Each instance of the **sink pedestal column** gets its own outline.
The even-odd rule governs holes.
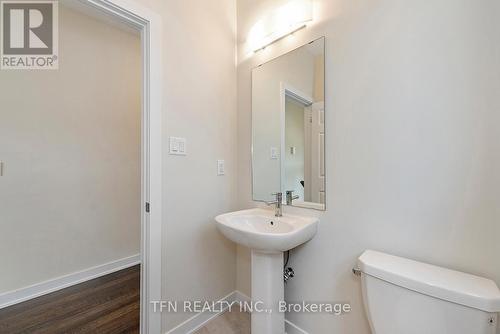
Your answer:
[[[257,312],[254,309],[251,315],[251,330],[252,334],[285,334],[285,317],[284,313],[279,312],[279,302],[284,301],[283,256],[283,252],[268,252],[252,250],[251,256],[252,300],[258,311],[262,309],[269,311]]]

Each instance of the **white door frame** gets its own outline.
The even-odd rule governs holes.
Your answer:
[[[154,312],[151,301],[161,301],[161,259],[162,249],[161,245],[162,207],[162,102],[161,94],[162,84],[161,52],[162,48],[161,33],[161,19],[159,15],[134,1],[126,0],[78,0],[83,4],[115,17],[139,30],[141,34],[141,46],[143,58],[142,69],[143,74],[142,93],[142,117],[141,201],[141,273],[140,328],[142,334],[161,334],[161,314]],[[146,203],[149,203],[150,213],[146,212]]]
[[[313,104],[313,98],[307,94],[294,87],[288,83],[284,82],[280,82],[280,116],[281,132],[280,137],[281,135],[280,168],[281,192],[284,193],[289,189],[285,189],[285,169],[286,139],[285,140],[286,135],[285,131],[286,127],[286,97],[288,96],[299,102],[305,106],[309,106]]]

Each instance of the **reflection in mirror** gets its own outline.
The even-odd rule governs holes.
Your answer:
[[[324,38],[321,38],[256,68],[252,72],[252,135],[253,199],[257,201],[274,201],[273,193],[282,192],[285,204],[323,210],[325,209],[325,180],[324,139],[325,135],[324,114]]]

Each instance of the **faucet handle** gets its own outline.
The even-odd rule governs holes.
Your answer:
[[[272,193],[271,195],[276,197],[276,199],[275,200],[266,202],[267,205],[271,205],[275,204],[280,203],[282,202],[283,196],[282,192],[278,192],[276,193]]]
[[[294,191],[295,190],[290,190],[286,191],[286,204],[288,205],[292,205],[292,201],[300,198],[300,196],[298,195],[293,195]]]
[[[282,217],[282,210],[283,198],[283,194],[282,192],[278,192],[271,195],[276,196],[276,200],[271,202],[266,203],[269,205],[276,204],[275,216],[278,217]]]

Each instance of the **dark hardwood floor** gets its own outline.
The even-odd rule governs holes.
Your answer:
[[[0,334],[33,333],[39,334],[80,333],[105,334],[124,333],[139,333],[140,266],[136,266],[74,286],[22,303],[0,310]]]

